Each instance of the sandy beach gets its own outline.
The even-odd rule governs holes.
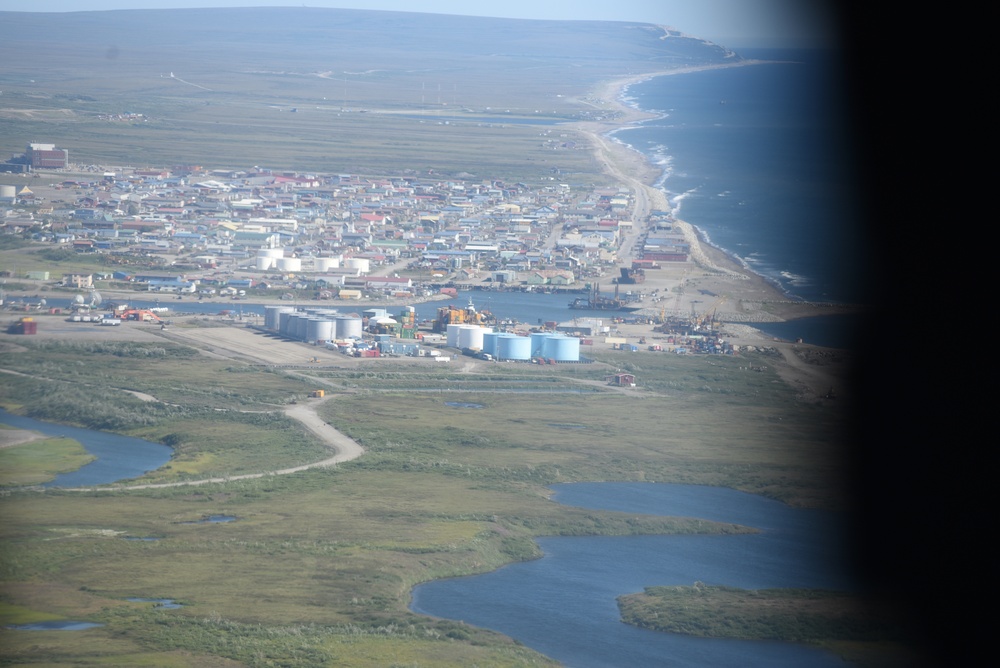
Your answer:
[[[665,263],[663,269],[648,271],[643,291],[658,290],[671,294],[665,309],[681,314],[714,310],[720,320],[740,323],[777,322],[804,317],[853,313],[860,309],[855,305],[808,302],[791,297],[726,253],[703,240],[694,226],[683,220],[676,220],[676,225],[691,245],[691,261],[674,267]],[[706,70],[756,65],[760,61],[740,61],[735,63],[640,74],[602,83],[586,100],[592,106],[614,112],[615,120],[577,123],[574,128],[587,137],[594,149],[595,160],[604,171],[631,189],[635,197],[634,222],[641,223],[651,211],[672,211],[665,193],[654,185],[662,175],[661,170],[638,151],[610,137],[612,132],[655,117],[621,101],[628,86],[657,77]],[[638,224],[631,239],[627,239],[623,247],[627,251],[635,237],[642,232]],[[646,309],[646,315],[658,315],[658,309]]]

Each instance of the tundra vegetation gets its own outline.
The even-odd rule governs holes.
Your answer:
[[[558,124],[613,117],[613,101],[595,96],[595,86],[610,79],[728,60],[723,48],[678,35],[668,40],[663,27],[640,23],[541,21],[309,8],[305,7],[84,12],[55,15],[0,11],[0,55],[4,104],[0,110],[0,151],[19,153],[33,137],[70,148],[72,162],[87,165],[203,165],[210,168],[246,169],[254,165],[284,169],[375,175],[437,174],[532,182],[557,176],[609,183],[582,137]]]
[[[619,597],[618,602],[624,622],[649,629],[705,637],[773,640],[814,644],[837,652],[859,665],[870,666],[902,665],[899,644],[907,641],[907,633],[901,625],[899,612],[885,602],[836,591],[809,589],[772,589],[750,590],[721,586],[710,586],[697,582],[691,586],[649,587],[643,592]],[[921,663],[917,657],[909,656],[907,661]]]
[[[46,617],[100,622],[103,626],[71,633],[2,631],[5,661],[53,664],[88,657],[94,664],[203,665],[548,665],[548,660],[496,633],[412,614],[407,609],[411,586],[431,579],[487,571],[508,562],[538,557],[534,536],[752,531],[745,527],[693,519],[656,517],[564,507],[548,502],[547,484],[587,480],[647,480],[731,486],[805,506],[839,507],[837,434],[843,419],[836,404],[802,404],[773,371],[750,372],[746,359],[694,358],[654,354],[638,357],[604,352],[597,364],[550,367],[483,364],[466,373],[381,361],[377,366],[288,371],[212,358],[177,343],[56,341],[18,337],[16,352],[8,337],[0,367],[33,375],[30,379],[5,373],[0,381],[0,405],[14,412],[167,442],[177,451],[170,464],[136,482],[171,482],[274,469],[325,458],[325,447],[280,411],[320,383],[336,395],[320,406],[321,417],[365,446],[366,455],[340,467],[215,484],[150,489],[79,491],[7,487],[1,500],[0,613],[9,625]],[[627,363],[645,378],[665,379],[636,391],[612,391],[601,382],[604,373]],[[128,601],[127,597],[171,598],[184,603],[179,610]],[[228,524],[190,524],[214,514],[237,517]],[[142,401],[123,389],[152,394],[158,401]],[[483,406],[474,410],[448,406],[462,401]]]

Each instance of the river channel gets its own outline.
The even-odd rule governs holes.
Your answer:
[[[778,502],[722,488],[644,483],[578,483],[554,486],[554,501],[573,506],[637,513],[694,517],[742,524],[760,529],[759,534],[718,536],[710,535],[599,537],[553,537],[538,539],[545,556],[535,561],[513,564],[488,574],[427,583],[414,590],[411,608],[414,612],[458,620],[499,631],[573,668],[652,666],[689,667],[819,667],[847,665],[836,656],[807,646],[776,642],[706,639],[637,629],[621,622],[616,602],[617,596],[659,585],[690,585],[697,581],[752,589],[778,587],[810,587],[851,590],[851,582],[839,554],[845,538],[834,514],[791,508]]]
[[[139,477],[148,472],[158,469],[169,461],[172,454],[171,447],[135,438],[110,433],[55,424],[15,415],[0,410],[0,423],[20,429],[32,430],[49,436],[71,438],[81,443],[96,459],[75,471],[59,474],[43,487],[77,487],[112,483]]]

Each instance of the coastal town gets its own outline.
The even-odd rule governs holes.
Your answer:
[[[77,323],[118,324],[131,319],[165,325],[190,312],[193,301],[219,305],[215,312],[230,319],[247,303],[267,304],[263,330],[354,356],[403,355],[448,360],[455,351],[420,349],[432,341],[484,360],[579,362],[594,345],[629,351],[726,354],[772,347],[773,340],[747,325],[844,307],[789,301],[762,278],[744,270],[724,254],[700,242],[692,226],[674,217],[662,192],[626,174],[621,164],[636,155],[621,145],[595,137],[606,170],[621,179],[617,188],[547,180],[539,184],[417,176],[372,177],[355,174],[319,174],[259,167],[238,170],[183,166],[147,168],[71,164],[68,151],[51,144],[33,144],[7,162],[34,167],[6,177],[0,187],[2,233],[29,241],[33,254],[8,255],[0,269],[6,310],[44,313]],[[549,317],[528,324],[455,301],[460,291],[557,293],[577,316],[568,322]],[[412,305],[448,299],[435,318],[417,322]],[[5,324],[10,332],[38,332],[38,324],[20,319]],[[543,345],[527,337],[546,332],[562,336]],[[57,268],[68,260],[94,270],[65,272]],[[67,309],[46,305],[59,297],[74,299]],[[825,379],[809,389],[809,396],[823,396]]]
[[[0,223],[2,231],[83,254],[102,254],[110,270],[96,276],[12,275],[12,267],[5,278],[31,278],[79,288],[93,288],[95,278],[129,289],[204,295],[304,291],[317,299],[417,298],[429,283],[509,289],[583,289],[588,282],[642,281],[645,270],[689,261],[690,243],[666,211],[652,211],[645,221],[634,221],[635,197],[628,188],[588,188],[555,181],[540,187],[492,180],[474,182],[423,177],[375,178],[348,174],[322,175],[254,168],[245,171],[209,170],[190,165],[163,169],[88,167],[74,169],[75,174],[43,188],[8,178],[0,191],[0,203],[6,209]],[[619,275],[618,265],[627,259],[626,272]]]

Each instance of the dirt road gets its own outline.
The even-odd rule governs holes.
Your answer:
[[[100,488],[72,488],[67,491],[98,491],[102,489],[124,490],[169,488],[173,487],[202,485],[213,483],[224,483],[233,481],[262,478],[267,476],[291,474],[314,468],[325,468],[360,457],[364,452],[363,448],[356,442],[327,424],[317,415],[316,408],[322,403],[331,399],[333,395],[328,395],[322,399],[313,401],[308,404],[295,404],[288,407],[284,411],[287,416],[300,422],[312,433],[322,440],[336,454],[320,461],[278,470],[255,473],[178,482],[135,485],[122,485]]]

